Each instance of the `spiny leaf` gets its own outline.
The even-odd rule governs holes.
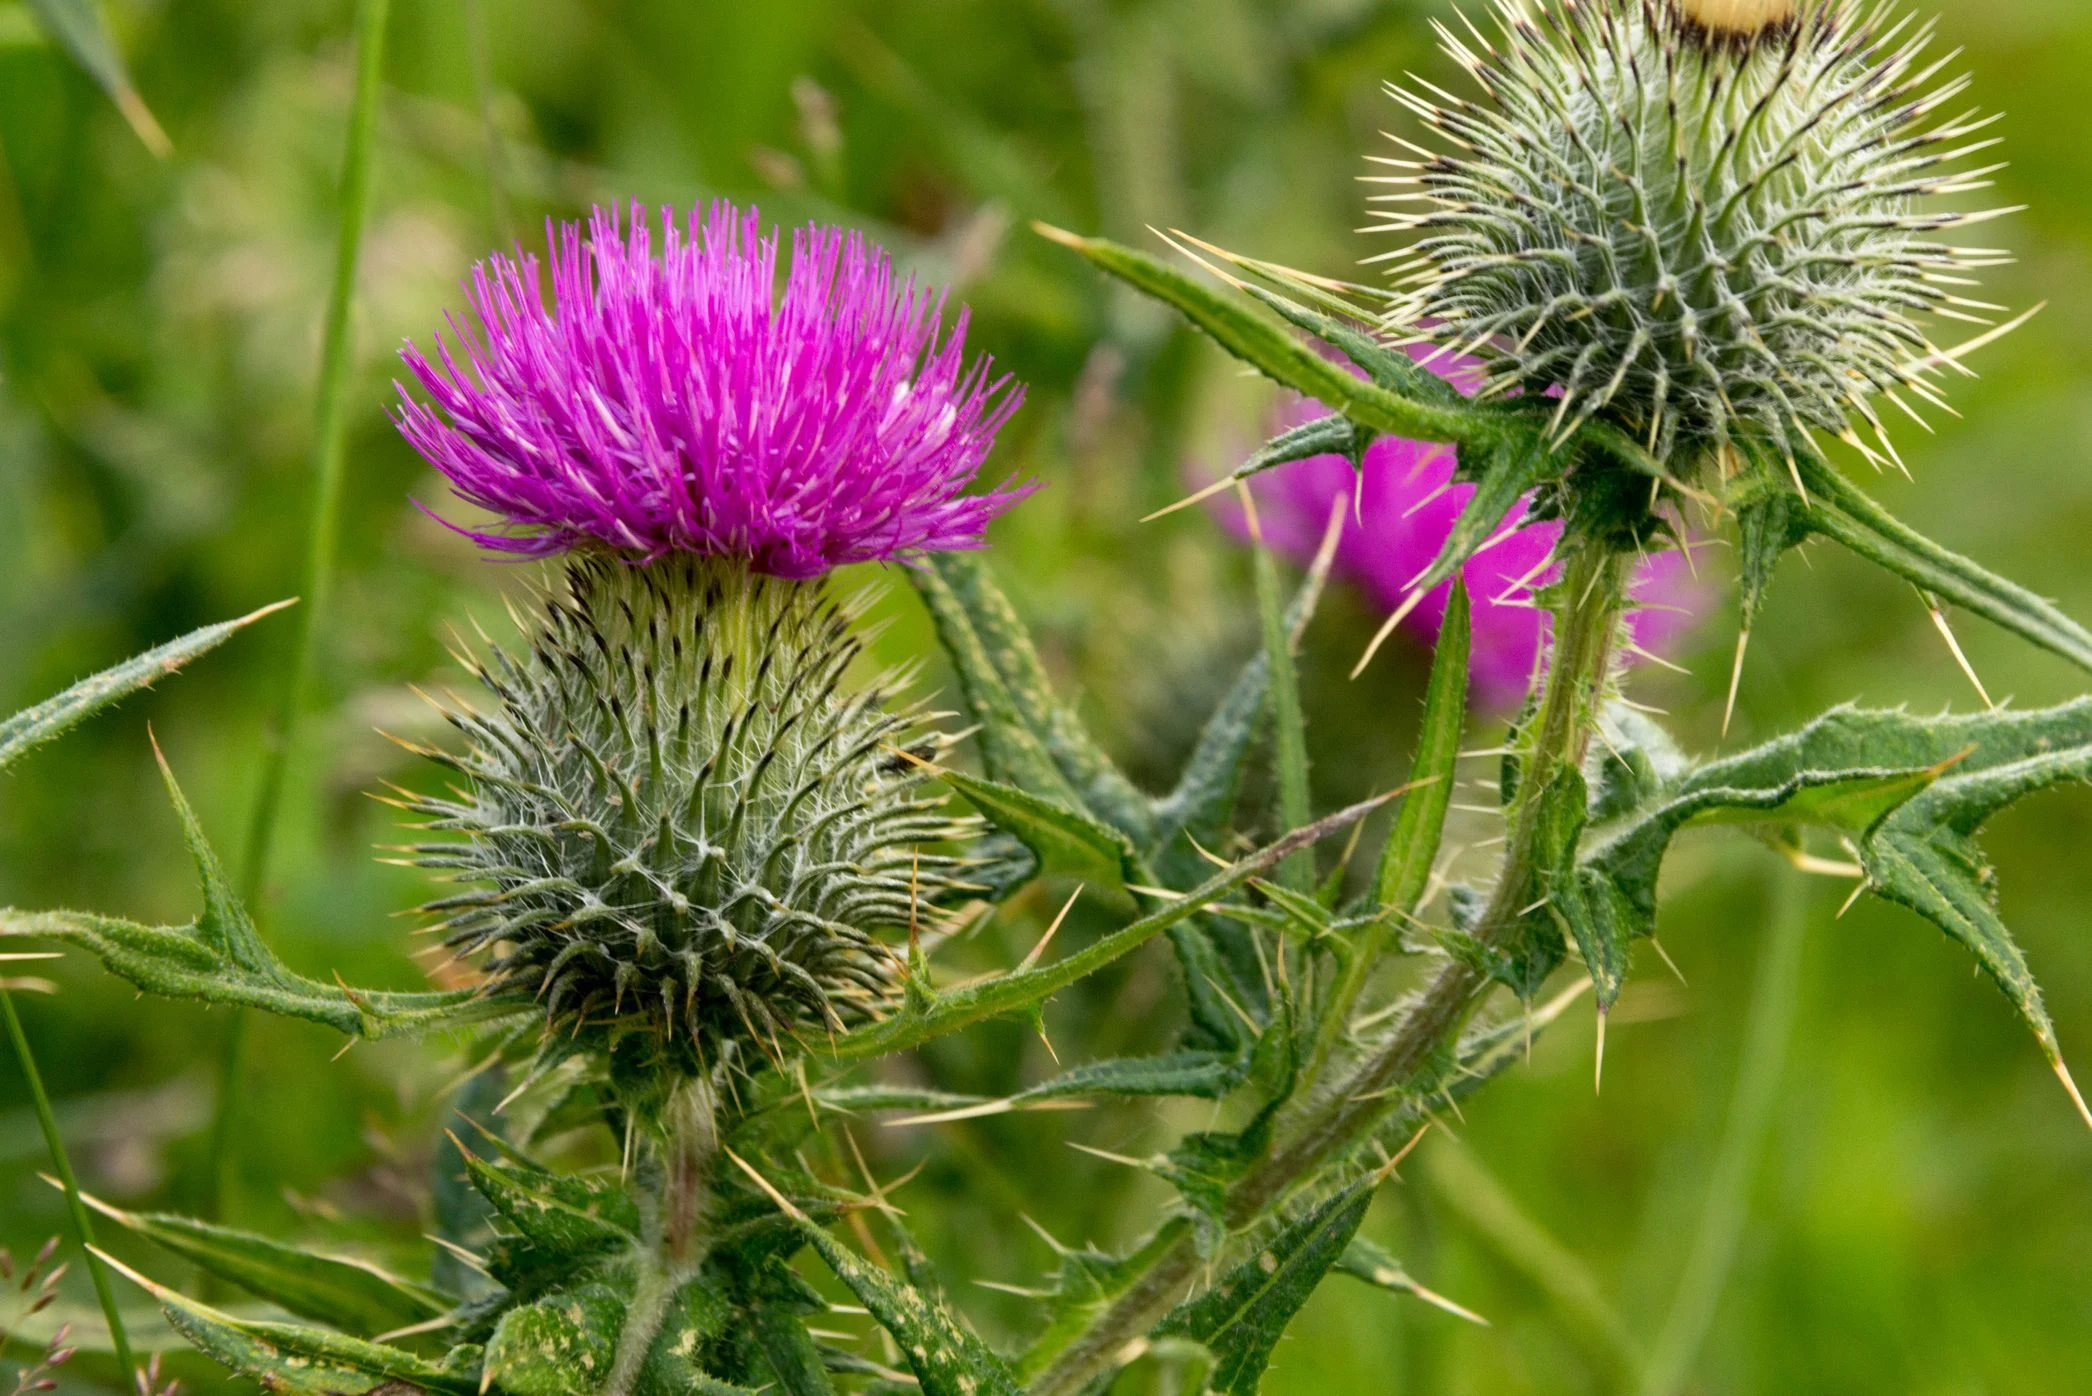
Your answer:
[[[991,781],[1015,787],[1035,798],[1073,808],[1080,799],[1031,725],[956,591],[941,572],[926,567],[910,574],[932,616],[942,646],[953,663],[967,708],[980,729],[976,737],[985,771]]]
[[[942,1304],[865,1261],[820,1228],[809,1224],[802,1228],[809,1243],[895,1341],[926,1396],[1020,1396],[1020,1388],[1010,1368]]]
[[[842,1059],[853,1059],[901,1051],[983,1019],[1027,1009],[1198,913],[1293,852],[1359,820],[1386,801],[1384,797],[1358,804],[1290,834],[1217,874],[1192,892],[1056,962],[946,992],[927,1005],[911,1005],[883,1021],[810,1046],[814,1052]]]
[[[1618,936],[1653,934],[1656,877],[1671,836],[1690,823],[1765,822],[1825,826],[1851,839],[1873,890],[1916,911],[1970,950],[2006,994],[2053,1061],[2061,1060],[2055,1033],[2030,972],[1995,909],[1991,872],[1973,838],[1994,811],[2034,791],[2092,775],[2092,698],[2048,710],[1921,718],[1905,713],[1837,709],[1787,737],[1702,768],[1679,783],[1672,797],[1587,853],[1579,874],[1599,913],[1616,919]]]
[[[1028,631],[995,581],[987,562],[976,553],[952,552],[932,554],[912,575],[931,607],[943,638],[956,605],[970,628],[973,642],[968,645],[963,628],[946,641],[955,664],[976,671],[962,680],[968,693],[999,680],[1020,721],[1024,721],[1088,811],[1139,843],[1152,838],[1154,818],[1150,800],[1136,789],[1053,690]],[[998,714],[1008,711],[999,700],[989,703]],[[978,672],[984,660],[991,672]]]
[[[603,1389],[613,1367],[619,1338],[627,1317],[627,1299],[605,1284],[590,1284],[552,1294],[504,1313],[487,1344],[482,1362],[492,1381],[515,1396],[592,1396]]]
[[[1038,873],[1071,877],[1115,890],[1139,879],[1136,850],[1123,833],[1064,803],[1000,781],[940,769],[939,777],[967,798],[986,819],[1024,844],[1038,860]]]
[[[484,999],[474,990],[409,992],[363,991],[316,982],[293,973],[261,942],[193,813],[163,759],[162,772],[202,885],[204,907],[195,922],[173,927],[150,927],[118,918],[74,911],[30,912],[0,908],[0,937],[41,937],[76,945],[97,955],[111,972],[149,993],[253,1008],[324,1024],[348,1035],[369,1038],[438,1030],[520,1011],[518,1006]]]
[[[220,1278],[232,1282],[291,1313],[367,1337],[422,1323],[443,1314],[451,1305],[441,1295],[390,1274],[370,1262],[334,1256],[177,1215],[127,1212],[83,1193],[83,1200],[113,1221]]]
[[[1075,251],[1103,271],[1174,307],[1221,347],[1275,381],[1331,405],[1354,422],[1378,432],[1416,440],[1458,442],[1493,430],[1494,422],[1473,409],[1401,395],[1377,383],[1360,380],[1347,369],[1324,358],[1294,334],[1151,257],[1103,238],[1086,238],[1042,225],[1033,225],[1042,235]]]
[[[268,606],[237,619],[206,626],[85,679],[64,692],[0,722],[0,769],[7,766],[31,749],[52,740],[93,715],[182,668],[188,662],[220,645],[247,626],[294,603],[287,601]]]
[[[1047,1238],[1061,1260],[1043,1302],[1047,1312],[1047,1325],[1017,1362],[1017,1375],[1029,1382],[1089,1328],[1092,1320],[1178,1244],[1189,1230],[1188,1219],[1174,1216],[1125,1255],[1111,1254],[1088,1247],[1071,1249]]]
[[[1188,1049],[1146,1057],[1102,1060],[1075,1067],[1012,1098],[1016,1102],[1070,1099],[1173,1096],[1219,1100],[1247,1078],[1250,1065],[1248,1055]]]
[[[479,1385],[477,1372],[431,1361],[399,1348],[296,1324],[238,1318],[185,1297],[106,1257],[104,1261],[149,1292],[162,1306],[169,1323],[189,1341],[224,1366],[261,1383],[270,1392],[308,1393],[312,1396],[359,1396],[390,1383],[405,1383],[429,1391],[474,1396]]]
[[[1204,1344],[1217,1358],[1208,1389],[1224,1396],[1255,1396],[1272,1352],[1288,1325],[1332,1267],[1343,1257],[1371,1203],[1375,1180],[1364,1180],[1351,1185],[1281,1230],[1272,1240],[1230,1271],[1215,1288],[1183,1304],[1154,1330],[1157,1337],[1183,1336]]]
[[[1464,580],[1455,580],[1440,633],[1425,696],[1424,712],[1408,784],[1375,873],[1375,898],[1382,918],[1396,922],[1413,915],[1420,903],[1438,853],[1456,779],[1456,766],[1465,723],[1471,637],[1470,601]]]
[[[1204,863],[1185,837],[1211,847],[1224,831],[1240,790],[1248,755],[1253,746],[1266,708],[1270,689],[1270,671],[1265,651],[1261,647],[1245,666],[1204,727],[1175,789],[1157,804],[1157,831],[1153,849],[1165,877],[1188,860]],[[1289,603],[1284,616],[1288,637],[1298,637],[1312,618],[1327,581],[1328,572],[1311,569]]]
[[[565,1256],[591,1255],[637,1244],[640,1216],[636,1203],[623,1189],[598,1180],[497,1166],[458,1146],[471,1183],[510,1226],[536,1246]]]

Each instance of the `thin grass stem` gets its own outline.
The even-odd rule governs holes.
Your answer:
[[[130,1343],[105,1266],[96,1252],[91,1218],[81,1196],[80,1190],[29,1042],[9,991],[0,987],[0,1008],[16,1058],[30,1091],[33,1107],[45,1139],[55,1173],[62,1185],[75,1234],[107,1324],[114,1356],[127,1384],[135,1366]]]
[[[1709,1330],[1731,1269],[1749,1212],[1749,1189],[1764,1149],[1798,1005],[1808,899],[1799,873],[1783,868],[1774,874],[1769,940],[1759,966],[1732,1103],[1692,1247],[1639,1388],[1643,1396],[1673,1396],[1682,1389]]]
[[[238,891],[257,919],[276,833],[298,721],[310,688],[324,626],[328,620],[339,547],[348,394],[353,363],[352,318],[354,292],[371,195],[388,0],[359,0],[356,24],[356,78],[343,166],[336,261],[324,327],[313,450],[314,482],[298,622],[272,730],[265,734],[262,769],[248,825]],[[218,1088],[204,1181],[206,1218],[221,1217],[234,1156],[234,1138],[247,1031],[245,1014],[236,1011],[227,1027],[219,1067]]]

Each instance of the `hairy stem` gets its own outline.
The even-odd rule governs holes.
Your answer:
[[[1506,943],[1533,899],[1543,793],[1563,771],[1581,767],[1607,680],[1625,599],[1629,557],[1588,544],[1569,555],[1555,611],[1555,650],[1538,714],[1531,725],[1520,792],[1507,814],[1511,832],[1498,882],[1474,933],[1486,948]],[[1316,1093],[1319,1103],[1270,1155],[1229,1191],[1225,1220],[1232,1231],[1246,1227],[1365,1139],[1409,1099],[1408,1087],[1442,1055],[1490,987],[1483,974],[1466,964],[1452,961],[1416,998],[1391,1036],[1333,1089]],[[1164,1253],[1029,1389],[1030,1396],[1073,1396],[1110,1367],[1124,1344],[1146,1333],[1188,1289],[1198,1269],[1195,1247],[1188,1237]]]
[[[709,1215],[713,1171],[720,1150],[715,1097],[709,1082],[699,1076],[684,1083],[673,1095],[660,1120],[661,1186],[657,1222],[658,1242],[641,1254],[633,1299],[628,1307],[611,1371],[603,1387],[603,1396],[631,1396],[674,1296],[695,1277],[710,1246]]]
[[[297,630],[271,730],[265,733],[262,767],[247,832],[239,891],[251,914],[256,914],[266,877],[297,723],[315,667],[321,626],[326,618],[338,551],[340,503],[344,485],[347,400],[351,367],[352,302],[371,193],[373,156],[389,0],[359,0],[357,15],[357,74],[342,176],[337,254],[323,335],[314,445],[315,479]],[[219,1066],[215,1110],[204,1178],[204,1217],[221,1216],[233,1160],[233,1141],[248,1026],[243,1012],[234,1009],[226,1029]]]

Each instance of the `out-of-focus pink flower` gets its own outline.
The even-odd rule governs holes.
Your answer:
[[[674,551],[744,558],[756,571],[806,578],[845,563],[980,546],[984,526],[1031,487],[964,495],[1023,390],[964,353],[965,310],[944,325],[943,295],[896,276],[885,253],[856,234],[816,225],[795,233],[781,292],[778,288],[779,237],[763,234],[756,214],[721,203],[690,213],[685,228],[663,209],[658,250],[638,206],[624,228],[613,209],[595,209],[586,233],[569,224],[554,238],[553,305],[545,306],[535,257],[495,257],[476,268],[466,290],[477,324],[452,321],[452,342],[436,338],[434,361],[409,344],[402,356],[431,404],[402,395],[398,427],[462,497],[501,516],[506,531],[468,535],[494,551],[539,556],[594,541],[643,558]]]
[[[1296,461],[1255,476],[1249,483],[1263,536],[1274,550],[1304,564],[1315,555],[1337,501],[1344,501],[1344,520],[1333,571],[1362,587],[1376,604],[1392,612],[1407,597],[1409,584],[1435,559],[1474,489],[1450,483],[1456,459],[1450,446],[1381,436],[1366,450],[1362,476],[1344,456],[1326,455]],[[1471,675],[1477,702],[1500,711],[1516,706],[1528,691],[1550,619],[1531,603],[1532,591],[1556,575],[1547,562],[1561,530],[1555,521],[1520,526],[1531,501],[1522,500],[1498,532],[1462,569],[1472,605]],[[1695,624],[1709,597],[1679,552],[1652,554],[1632,582],[1631,595],[1643,605],[1629,620],[1637,646],[1661,654]],[[1428,595],[1404,620],[1400,629],[1420,640],[1435,640],[1450,597],[1450,582]],[[1276,429],[1285,430],[1330,414],[1320,403],[1295,397],[1283,411]],[[1248,537],[1247,521],[1236,496],[1223,493],[1213,501],[1214,512],[1235,536]],[[1471,360],[1431,366],[1466,392],[1475,382]]]

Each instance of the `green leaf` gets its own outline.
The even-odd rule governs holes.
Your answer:
[[[1579,876],[1593,914],[1617,923],[1600,929],[1623,938],[1654,933],[1656,877],[1671,837],[1687,825],[1723,822],[1815,825],[1842,834],[1855,848],[1873,891],[1916,911],[1974,953],[2055,1062],[2061,1061],[2056,1035],[2023,957],[1996,912],[1991,872],[1973,838],[1994,811],[2035,791],[2092,775],[2092,698],[2046,710],[1922,718],[1906,713],[1839,708],[1786,737],[1699,769],[1678,783],[1671,797],[1585,853]]]
[[[1359,820],[1386,801],[1383,797],[1353,806],[1288,835],[1222,871],[1190,893],[1054,963],[947,991],[925,1004],[912,1004],[883,1021],[810,1046],[814,1053],[848,1060],[900,1051],[987,1018],[1025,1010],[1193,916],[1295,851]]]
[[[137,92],[96,0],[28,0],[28,4],[51,36],[106,93],[142,141],[156,155],[164,158],[172,152],[170,141]]]
[[[1054,800],[1005,783],[940,769],[938,777],[965,796],[986,819],[1024,844],[1037,860],[1039,873],[1080,879],[1112,890],[1139,880],[1137,851],[1121,831]]]
[[[294,603],[286,600],[237,619],[206,626],[85,679],[64,692],[0,722],[0,770],[35,747],[52,740],[93,715],[182,668],[188,662],[222,644],[247,626]]]
[[[104,1216],[217,1277],[232,1282],[291,1313],[365,1337],[424,1323],[451,1308],[444,1296],[394,1276],[372,1263],[292,1246],[259,1236],[176,1215],[127,1212],[84,1193],[82,1198]]]
[[[557,1175],[541,1170],[497,1166],[457,1144],[470,1181],[506,1223],[535,1246],[562,1257],[586,1257],[636,1245],[641,1221],[637,1203],[621,1188],[609,1182],[573,1175]]]
[[[1860,845],[1861,860],[1874,893],[1914,910],[1973,953],[2036,1037],[2052,1064],[2061,1065],[2061,1049],[2036,982],[1997,911],[1995,875],[1974,837],[1994,812],[2048,786],[2092,778],[2092,699],[2044,713],[1987,715],[1950,724],[1942,735],[1950,742],[1966,737],[1972,746],[1963,762],[1884,818]]]
[[[1155,1337],[1185,1337],[1203,1344],[1217,1359],[1207,1389],[1223,1396],[1255,1396],[1272,1353],[1286,1328],[1330,1269],[1343,1257],[1370,1205],[1377,1178],[1354,1183],[1281,1230],[1271,1241],[1231,1270],[1215,1288],[1184,1303],[1155,1329]]]
[[[1946,549],[1897,520],[1822,459],[1805,450],[1797,453],[1796,464],[1809,493],[1808,526],[1911,582],[1922,591],[1973,612],[2088,671],[2092,671],[2092,634],[2048,601]]]
[[[502,1389],[517,1396],[597,1396],[610,1375],[627,1313],[627,1300],[606,1284],[589,1284],[547,1295],[536,1302],[509,1310],[502,1316],[486,1346],[483,1368]]]
[[[1220,840],[1240,792],[1247,760],[1261,725],[1270,692],[1270,671],[1266,652],[1260,646],[1207,721],[1176,788],[1157,804],[1157,834],[1153,846],[1165,877],[1180,867],[1204,862],[1183,836],[1208,846]],[[1284,613],[1287,635],[1296,642],[1314,614],[1328,578],[1328,568],[1311,568]]]
[[[926,1396],[1020,1396],[1020,1388],[1010,1368],[937,1299],[928,1296],[865,1261],[820,1228],[809,1224],[801,1227],[809,1243],[895,1341]]]
[[[1131,1097],[1180,1097],[1219,1099],[1234,1089],[1248,1076],[1250,1061],[1246,1054],[1187,1049],[1146,1057],[1102,1060],[1075,1067],[1012,1098],[1017,1103],[1047,1100]]]
[[[1378,383],[1361,380],[1344,367],[1325,358],[1295,334],[1146,255],[1103,238],[1087,238],[1035,224],[1041,234],[1080,254],[1103,271],[1174,307],[1224,349],[1275,381],[1328,404],[1356,423],[1377,432],[1421,441],[1458,442],[1493,432],[1496,422],[1476,409],[1399,394]]]
[[[478,1371],[426,1359],[387,1345],[296,1324],[238,1318],[185,1297],[104,1256],[106,1262],[146,1290],[161,1304],[169,1323],[191,1343],[224,1366],[261,1383],[266,1390],[313,1396],[359,1396],[390,1383],[402,1383],[451,1396],[477,1396]]]
[[[834,1390],[818,1347],[801,1316],[777,1305],[756,1304],[747,1313],[754,1338],[778,1383],[776,1389],[783,1396],[833,1396]]]
[[[976,719],[986,726],[988,710],[1005,722],[1010,711],[1033,735],[1086,810],[1139,843],[1153,838],[1154,818],[1151,803],[1120,770],[1053,690],[1031,638],[981,556],[963,551],[932,554],[912,575],[930,608],[969,698],[999,683],[1003,695],[983,697],[986,707],[975,707]],[[990,766],[990,776],[1010,781]]]
[[[1420,903],[1436,861],[1456,780],[1456,766],[1465,724],[1471,638],[1470,600],[1463,578],[1453,585],[1426,689],[1424,712],[1408,785],[1381,856],[1375,878],[1375,898],[1383,919],[1398,921],[1412,916]]]
[[[1080,799],[1030,723],[956,589],[940,570],[927,566],[911,571],[911,578],[931,614],[943,648],[952,660],[965,704],[980,729],[976,737],[987,778],[1065,807],[1075,807]]]
[[[111,972],[149,993],[254,1008],[322,1024],[349,1035],[368,1038],[434,1031],[518,1012],[519,1006],[485,999],[474,990],[403,992],[357,990],[307,979],[288,970],[258,936],[163,757],[161,770],[202,886],[204,906],[196,921],[176,927],[150,927],[118,918],[74,911],[30,912],[0,908],[0,937],[38,937],[75,945],[94,953]]]

